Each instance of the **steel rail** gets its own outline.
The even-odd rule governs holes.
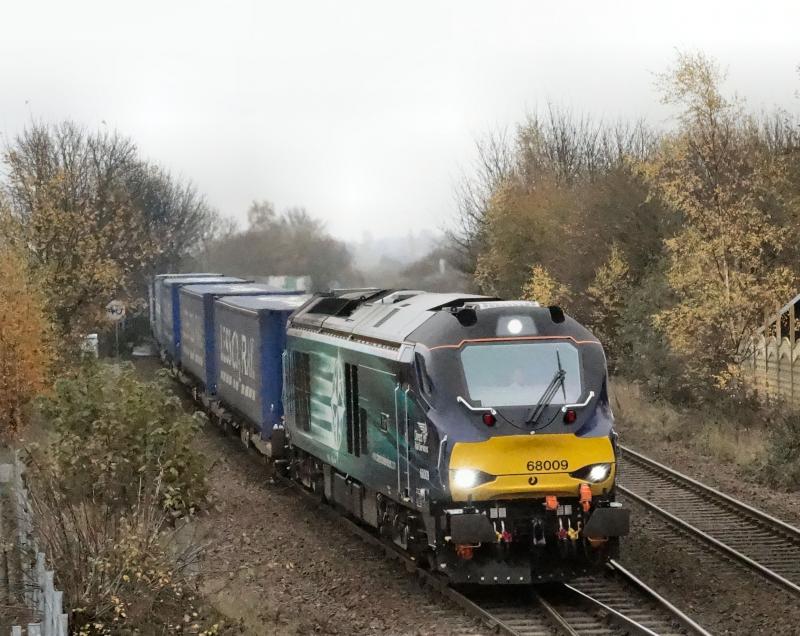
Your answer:
[[[623,451],[623,465],[618,478],[617,487],[618,492],[633,499],[646,508],[655,512],[672,524],[720,551],[731,558],[796,594],[800,594],[800,581],[793,581],[762,562],[764,560],[771,560],[777,563],[785,562],[786,550],[790,549],[800,553],[800,530],[770,515],[626,447],[621,447]],[[627,461],[648,471],[648,477],[653,477],[700,499],[703,503],[715,505],[723,512],[733,511],[742,515],[741,519],[732,521],[730,526],[723,530],[707,531],[697,526],[697,521],[683,518],[680,512],[670,511],[666,506],[655,503],[642,493],[625,486],[625,465]],[[781,545],[774,549],[766,544],[759,544],[758,538],[749,545],[755,546],[751,555],[729,543],[754,527],[767,539],[780,541]],[[713,518],[715,512],[706,507],[700,512]],[[799,561],[794,570],[800,570]]]
[[[641,590],[649,596],[667,611],[686,629],[691,633],[697,634],[699,636],[712,636],[707,630],[670,602],[635,576],[615,560],[612,559],[609,563],[609,567],[615,571],[625,579],[627,583]]]
[[[800,529],[746,503],[680,472],[653,459],[641,454],[626,446],[619,445],[624,457],[633,457],[635,461],[660,471],[675,479],[683,482],[722,501],[750,514],[759,520],[772,525],[792,535],[800,541]]]
[[[607,620],[611,623],[619,626],[624,629],[626,633],[634,634],[638,636],[659,636],[656,632],[626,616],[612,607],[579,590],[579,589],[568,584],[564,584],[565,589],[569,590],[578,597],[580,601],[586,603],[607,614]]]

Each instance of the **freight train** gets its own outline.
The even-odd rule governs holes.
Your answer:
[[[341,290],[318,295],[282,291],[214,274],[156,276],[151,289],[151,316],[162,357],[216,422],[237,430],[245,444],[257,448],[274,466],[403,549],[426,566],[447,576],[453,584],[525,584],[567,579],[597,569],[617,554],[620,537],[629,532],[629,511],[614,500],[618,450],[609,400],[605,355],[599,340],[559,308],[468,294],[378,289]]]

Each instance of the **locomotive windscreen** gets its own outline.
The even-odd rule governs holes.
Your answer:
[[[582,391],[580,356],[577,347],[567,342],[516,342],[514,343],[478,344],[466,346],[460,354],[469,395],[473,403],[494,407],[531,405],[536,403],[553,383],[557,383],[557,390],[548,404],[561,405],[579,401]]]

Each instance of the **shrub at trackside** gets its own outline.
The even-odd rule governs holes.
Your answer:
[[[33,449],[29,457],[32,505],[38,537],[55,569],[59,588],[63,589],[72,632],[84,636],[186,632],[209,635],[219,633],[214,614],[202,608],[193,571],[199,547],[182,539],[174,519],[190,515],[206,502],[207,490],[201,458],[191,447],[191,439],[200,424],[198,418],[186,415],[178,398],[169,389],[167,378],[139,381],[133,367],[90,362],[68,371],[57,381],[52,393],[40,401],[41,412],[52,425],[52,436],[45,444]]]
[[[164,509],[176,516],[190,514],[205,502],[207,491],[201,459],[191,448],[190,441],[200,423],[201,414],[186,416],[179,399],[169,390],[167,378],[160,376],[152,381],[140,381],[131,365],[114,366],[88,362],[77,371],[57,381],[53,394],[42,401],[43,413],[54,426],[56,437],[48,449],[48,454],[62,481],[65,496],[102,503],[114,509],[126,509],[144,492],[158,487],[160,502]]]

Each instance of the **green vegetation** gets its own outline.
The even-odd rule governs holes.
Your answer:
[[[765,423],[771,427],[766,446],[766,454],[752,463],[753,474],[774,485],[787,489],[796,490],[800,481],[800,426],[800,418],[793,415],[788,417],[779,412],[775,417]]]
[[[164,509],[174,514],[190,514],[204,502],[206,493],[202,462],[189,445],[199,423],[197,418],[186,415],[178,397],[170,391],[166,377],[148,383],[140,381],[131,365],[115,366],[87,362],[75,372],[56,381],[54,395],[42,400],[42,409],[47,420],[53,424],[56,437],[47,451],[64,483],[65,494],[75,501],[99,501],[113,509],[129,509],[145,488],[157,488],[159,502]]]
[[[197,559],[197,547],[180,542],[175,518],[191,514],[206,502],[206,486],[202,461],[188,443],[196,428],[195,418],[185,415],[179,401],[161,380],[145,382],[138,381],[132,368],[95,364],[83,366],[58,381],[54,393],[43,401],[42,412],[55,426],[47,446],[33,450],[28,464],[36,532],[58,575],[58,586],[64,590],[66,606],[71,609],[70,624],[76,634],[167,633],[187,617],[197,634],[214,620],[198,609],[190,567]]]

